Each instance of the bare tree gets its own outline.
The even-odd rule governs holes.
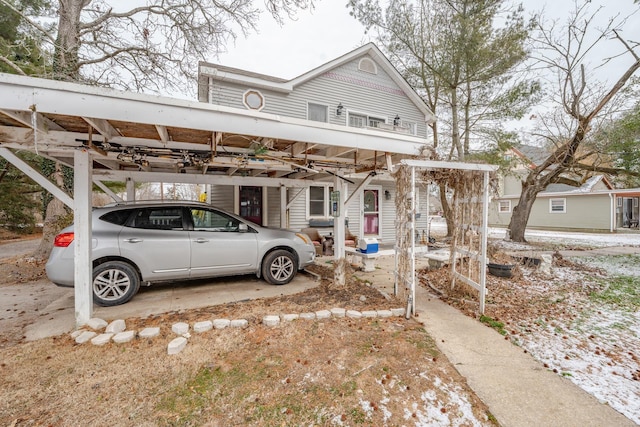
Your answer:
[[[134,1],[121,9],[113,7],[106,0],[57,0],[57,24],[53,29],[43,26],[37,17],[29,16],[8,0],[0,0],[0,4],[9,9],[41,35],[53,52],[52,74],[47,76],[54,79],[72,81],[131,90],[159,92],[162,88],[196,94],[197,63],[223,52],[227,45],[240,34],[245,35],[254,30],[261,11],[254,0],[161,0],[142,2]],[[40,259],[48,256],[53,238],[69,217],[63,204],[56,199],[47,205],[42,242],[36,253]],[[313,7],[313,0],[265,0],[265,9],[281,24],[284,16],[292,17],[298,9]],[[59,165],[47,166],[55,172],[50,178],[62,186],[64,172]],[[16,71],[21,67],[13,62]]]
[[[558,108],[543,120],[540,127],[544,131],[538,134],[547,140],[553,150],[546,160],[531,170],[522,181],[522,190],[518,204],[514,208],[509,226],[510,238],[515,241],[525,242],[524,234],[533,204],[537,195],[551,184],[560,182],[571,183],[571,173],[581,177],[580,172],[589,169],[593,172],[599,168],[583,162],[593,154],[585,149],[589,133],[602,126],[605,120],[615,114],[626,100],[621,97],[622,91],[640,67],[639,45],[625,39],[618,29],[624,26],[625,19],[612,18],[604,29],[596,29],[595,18],[600,11],[589,13],[589,2],[576,6],[566,25],[559,28],[554,25],[548,28],[539,27],[541,52],[540,61],[549,66],[555,77],[555,89],[551,92],[557,95],[554,99]],[[617,81],[608,87],[595,81],[593,70],[588,71],[596,51],[606,41],[618,41],[619,51],[608,55],[600,66],[605,66],[625,57],[630,60],[618,74]]]
[[[59,0],[54,12],[58,24],[52,31],[40,24],[38,19],[21,14],[25,22],[42,32],[54,53],[53,78],[139,91],[159,91],[165,88],[196,93],[194,85],[198,61],[217,56],[237,37],[257,30],[256,25],[262,10],[253,0],[163,0],[144,2],[134,1],[118,9],[105,0]],[[313,0],[265,0],[265,9],[281,24],[285,16],[293,17],[298,9],[313,7]],[[0,0],[0,3],[17,11],[8,0]]]

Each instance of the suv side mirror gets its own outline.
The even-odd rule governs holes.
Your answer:
[[[238,226],[238,231],[241,232],[248,232],[248,225],[244,223],[240,222]]]

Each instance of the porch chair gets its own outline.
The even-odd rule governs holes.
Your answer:
[[[316,256],[320,256],[323,255],[326,238],[320,234],[318,230],[314,228],[304,228],[300,231],[307,235],[311,239],[313,243],[315,248]]]

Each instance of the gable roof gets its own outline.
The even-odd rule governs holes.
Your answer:
[[[435,116],[422,99],[408,83],[375,44],[369,43],[290,80],[282,79],[275,77],[212,63],[200,62],[199,67],[199,74],[219,80],[282,92],[292,92],[294,88],[329,71],[356,59],[367,55],[373,58],[378,66],[382,68],[424,115],[427,123],[435,122]]]

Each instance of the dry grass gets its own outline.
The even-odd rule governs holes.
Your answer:
[[[360,310],[401,307],[400,302],[384,296],[373,287],[352,279],[346,287],[335,287],[330,280],[333,270],[319,266],[315,271],[324,277],[322,285],[297,295],[243,302],[127,320],[127,329],[139,330],[149,326],[161,326],[161,336],[148,340],[139,338],[125,344],[111,343],[99,348],[90,344],[78,345],[68,335],[27,343],[14,342],[0,352],[0,425],[31,426],[111,425],[116,426],[185,426],[366,425],[370,426],[411,424],[435,413],[441,419],[457,420],[470,415],[485,425],[491,425],[486,407],[473,393],[419,324],[402,318],[364,319],[333,318],[320,321],[296,321],[271,328],[261,325],[261,319],[268,314],[298,313],[336,307]],[[216,330],[190,336],[186,349],[177,355],[167,355],[167,345],[175,336],[169,328],[176,321],[194,322],[214,318],[245,318],[249,320],[249,328]]]

